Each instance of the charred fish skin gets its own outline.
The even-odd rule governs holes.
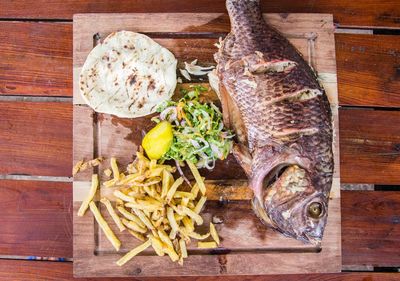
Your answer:
[[[215,57],[219,82],[219,89],[225,124],[236,132],[237,140],[233,152],[249,177],[249,185],[254,192],[253,208],[264,223],[290,237],[317,244],[321,241],[327,218],[328,199],[332,183],[333,169],[332,138],[332,125],[330,105],[324,90],[318,82],[316,75],[297,50],[288,40],[272,27],[267,24],[263,18],[258,0],[227,0],[226,4],[231,23],[231,31],[222,42],[218,52]]]

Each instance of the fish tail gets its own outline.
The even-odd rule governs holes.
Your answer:
[[[254,34],[258,30],[263,30],[259,27],[265,26],[266,24],[262,16],[262,14],[259,0],[227,0],[226,5],[229,15],[231,23],[231,30],[236,36],[242,34],[247,34],[245,35]]]

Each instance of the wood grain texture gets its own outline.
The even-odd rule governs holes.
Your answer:
[[[222,216],[225,223],[217,227],[222,238],[221,247],[228,255],[213,255],[214,251],[200,250],[188,244],[188,250],[192,255],[185,262],[185,268],[173,263],[162,257],[158,257],[151,249],[137,256],[131,267],[117,267],[114,262],[125,252],[138,245],[130,236],[123,233],[118,236],[123,246],[118,254],[110,246],[108,241],[91,216],[82,218],[74,216],[74,275],[78,277],[105,276],[115,277],[136,276],[226,275],[337,272],[341,270],[340,196],[339,174],[335,173],[331,192],[333,196],[329,204],[328,223],[320,251],[311,245],[306,245],[265,228],[251,213],[250,203],[243,201],[228,202],[225,206],[209,202],[204,213],[206,226],[213,215]],[[181,55],[192,55],[183,40],[172,39],[159,33],[166,32],[176,32],[199,31],[208,32],[229,30],[228,18],[222,14],[186,14],[82,14],[74,15],[73,31],[74,99],[74,108],[82,110],[76,99],[80,97],[79,82],[79,70],[93,46],[93,34],[99,34],[103,38],[113,31],[122,29],[143,32],[157,33],[173,53],[177,49]],[[331,15],[321,14],[264,14],[265,20],[291,40],[304,56],[307,62],[319,72],[320,81],[325,87],[332,108],[335,131],[333,146],[336,166],[334,170],[339,171],[338,95],[337,91],[334,28]],[[132,160],[131,154],[137,150],[143,136],[153,125],[149,117],[128,120],[105,114],[92,113],[97,117],[87,118],[88,114],[74,111],[74,128],[86,122],[88,127],[93,127],[93,134],[74,134],[74,155],[88,155],[119,158],[122,167]],[[215,167],[213,171],[232,172],[232,167]],[[74,195],[74,214],[82,203]],[[75,144],[93,142],[92,148]],[[220,180],[230,179],[232,175],[223,175]],[[300,264],[298,262],[305,254],[308,258]],[[74,194],[77,186],[74,177]],[[101,188],[100,197],[104,196]],[[244,258],[248,263],[241,263]],[[284,251],[285,259],[281,258]],[[247,237],[245,242],[242,237]]]
[[[400,107],[400,37],[393,35],[365,35],[335,34],[336,44],[339,90],[339,101],[341,105],[383,106],[390,107]]]
[[[0,279],[3,281],[13,281],[17,280],[24,281],[38,280],[53,281],[71,281],[75,280],[86,281],[110,281],[114,280],[125,281],[137,281],[141,280],[148,281],[154,280],[167,281],[213,281],[217,280],[232,281],[296,281],[300,280],[327,281],[335,281],[339,280],[346,281],[357,281],[361,280],[370,281],[390,281],[399,280],[399,273],[347,273],[325,274],[289,275],[252,276],[231,276],[217,277],[213,276],[207,277],[181,277],[157,278],[121,278],[117,279],[113,278],[73,278],[71,262],[28,261],[16,260],[0,260]],[[10,272],[14,273],[11,276]]]
[[[72,66],[72,29],[71,24],[27,22],[23,23],[11,22],[4,22],[0,31],[0,47],[2,51],[0,55],[0,69],[5,69],[0,74],[0,94],[21,95],[72,96],[72,81],[71,76]],[[397,36],[385,35],[367,35],[335,34],[339,95],[339,101],[340,105],[365,106],[377,106],[400,107],[400,94],[398,90],[400,81],[398,70],[400,66],[399,43]],[[172,48],[176,56],[182,61],[189,61],[195,58],[204,63],[214,63],[212,56],[217,49],[213,46],[217,39],[187,39],[157,39],[162,44],[168,48]],[[300,39],[293,38],[290,40],[295,41]],[[12,32],[14,36],[7,36]]]
[[[400,180],[400,112],[396,111],[353,110],[349,109],[342,109],[340,112],[340,130],[341,140],[340,145],[341,157],[341,172],[342,182],[351,183],[392,184],[399,184]]]
[[[66,23],[39,23],[17,22],[2,22],[0,30],[0,95],[33,95],[56,96],[67,96],[71,95],[72,80],[71,77],[72,69],[71,65],[72,61],[72,34],[72,29],[70,24]],[[0,10],[3,11],[4,5],[4,1],[2,1]]]
[[[0,126],[0,174],[19,174],[34,175],[57,176],[71,176],[72,162],[72,105],[64,103],[30,102],[0,102],[1,119]]]
[[[72,185],[68,183],[58,183],[31,181],[15,181],[1,180],[0,185],[0,203],[3,208],[3,214],[0,219],[1,226],[0,231],[0,252],[4,254],[72,257],[72,240],[71,236],[72,222]],[[400,210],[400,195],[396,192],[375,191],[371,192],[363,191],[342,191],[341,197],[342,221],[343,266],[356,265],[372,265],[382,267],[400,265],[400,258],[397,250],[400,246],[400,227],[398,210]]]
[[[91,0],[79,1],[81,0],[73,0],[68,2],[57,0],[47,1],[43,0],[37,1],[24,0],[20,1],[3,1],[0,13],[0,18],[42,18],[71,19],[73,14],[78,13],[106,13],[139,12],[143,13],[150,12],[190,12],[194,13],[225,12],[225,0],[207,0],[189,1],[167,0],[162,2],[155,0],[140,1],[136,0],[131,1],[125,0],[121,1],[115,0],[110,1],[104,0],[99,1]],[[274,1],[262,0],[262,8],[264,12],[273,13],[330,13],[334,15],[335,22],[341,26],[364,26],[387,27],[400,27],[400,5],[398,1],[394,0],[369,0],[360,2],[356,1],[337,0],[333,1],[326,0],[318,1],[307,0],[305,1],[298,0],[294,1],[287,0],[281,1]]]
[[[18,174],[64,176],[70,176],[72,166],[71,162],[72,140],[72,106],[68,104],[50,103],[31,103],[1,102],[0,107],[3,113],[0,125],[0,174]],[[343,183],[399,184],[400,180],[400,166],[398,158],[399,152],[399,135],[400,113],[396,112],[349,109],[341,109],[339,113],[341,141],[341,179]],[[238,172],[243,176],[241,170],[229,171],[234,175]]]
[[[343,264],[350,265],[367,265],[391,267],[398,267],[400,264],[400,192],[389,192],[367,191],[362,192],[350,191],[345,191],[342,200],[342,210],[343,214],[342,218],[343,248]]]
[[[39,256],[70,257],[72,254],[72,207],[72,192],[70,183],[40,182],[24,181],[0,180],[0,204],[2,208],[0,219],[0,253],[3,255],[15,255],[28,256],[35,255]]]

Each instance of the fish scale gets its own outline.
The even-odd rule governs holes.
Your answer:
[[[254,192],[253,209],[265,224],[286,235],[307,242],[317,244],[321,241],[327,218],[328,198],[332,183],[333,169],[332,138],[332,122],[329,102],[324,90],[320,85],[314,72],[293,45],[277,31],[266,23],[262,16],[259,0],[227,0],[226,4],[231,23],[231,31],[221,43],[221,47],[215,57],[217,64],[216,74],[219,80],[219,89],[225,124],[235,131],[237,138],[233,152],[249,177],[249,186]]]

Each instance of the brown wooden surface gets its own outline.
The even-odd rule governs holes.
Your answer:
[[[0,218],[0,250],[2,254],[72,257],[72,185],[68,183],[62,183],[31,181],[19,181],[1,180],[0,185],[0,203],[3,208],[3,214]],[[381,267],[396,266],[400,265],[400,258],[398,250],[400,246],[400,232],[399,213],[393,210],[400,210],[400,196],[397,192],[375,191],[371,192],[359,191],[342,191],[342,226],[343,266],[360,265],[373,265]]]
[[[217,227],[222,238],[220,247],[230,252],[226,255],[212,255],[212,251],[199,251],[195,245],[188,245],[189,258],[185,262],[185,267],[176,264],[171,264],[169,260],[158,256],[150,249],[137,257],[132,267],[117,267],[113,261],[119,259],[121,254],[139,245],[129,234],[118,236],[123,245],[119,253],[115,253],[91,216],[81,218],[74,216],[73,224],[74,252],[74,275],[78,277],[105,276],[115,277],[130,276],[158,276],[272,274],[297,273],[336,272],[341,271],[340,204],[339,145],[339,132],[335,131],[333,148],[336,162],[329,207],[328,223],[320,251],[313,245],[307,245],[264,227],[260,224],[255,216],[248,216],[251,212],[250,203],[242,201],[232,202],[224,206],[210,202],[204,212],[206,226],[214,213],[224,217],[224,223]],[[178,14],[174,13],[154,14],[74,14],[73,31],[74,112],[73,123],[74,130],[73,143],[74,158],[79,159],[89,156],[117,157],[122,165],[132,160],[130,151],[134,152],[141,143],[142,134],[151,128],[150,117],[127,120],[104,114],[97,114],[97,118],[88,118],[88,113],[80,106],[79,72],[87,56],[93,47],[93,35],[97,33],[103,38],[115,30],[128,30],[157,33],[162,42],[175,54],[178,49],[181,55],[176,58],[182,63],[182,56],[197,57],[189,52],[194,48],[186,48],[187,39],[179,40],[170,38],[174,33],[191,31],[202,32],[229,31],[229,19],[223,14]],[[334,36],[334,28],[331,15],[321,14],[264,14],[264,20],[283,33],[303,55],[305,59],[318,72],[320,83],[324,85],[331,106],[333,119],[336,129],[338,124],[338,101]],[[74,176],[74,214],[78,210],[83,198],[76,195],[76,190],[82,191],[82,182]],[[215,167],[216,173],[220,167],[224,171],[231,171],[239,166]],[[311,42],[307,34],[316,34],[316,38]],[[222,175],[219,180],[231,179],[230,175]],[[298,264],[305,254],[307,259]],[[237,263],[244,259],[249,263]],[[90,182],[86,182],[86,187],[90,188]],[[101,188],[100,197],[105,196]],[[191,38],[200,36],[192,33]],[[246,241],[239,242],[246,236]],[[159,34],[166,31],[168,35]],[[93,127],[93,133],[82,133],[91,131]],[[92,146],[81,146],[86,143]],[[173,45],[178,41],[178,46]]]
[[[71,153],[72,147],[72,108],[71,104],[63,103],[39,102],[0,102],[1,119],[0,124],[0,137],[1,141],[0,152],[0,174],[17,174],[36,175],[59,176],[70,176],[72,167],[72,157]]]
[[[0,138],[5,145],[0,146],[0,174],[17,174],[63,176],[70,176],[72,167],[71,153],[72,149],[72,105],[63,103],[17,102],[0,102],[0,108],[3,112],[2,117],[5,122],[0,122]],[[400,113],[380,110],[340,109],[339,113],[341,142],[341,179],[343,183],[365,183],[394,184],[399,183],[400,179],[399,145],[400,141],[399,136]]]
[[[400,105],[400,44],[399,36],[391,35],[367,35],[335,34],[336,44],[338,74],[339,90],[339,101],[341,105],[383,106],[390,107],[399,107]]]
[[[72,69],[71,65],[72,61],[72,26],[68,23],[40,23],[18,22],[1,22],[0,35],[0,68],[1,72],[0,79],[0,95],[4,94],[11,95],[20,95],[71,96],[72,92],[72,80],[71,73]],[[1,11],[3,11],[4,5],[4,1],[0,5],[2,6]]]
[[[0,68],[5,70],[0,77],[0,94],[20,95],[72,96],[72,79],[71,75],[72,51],[72,23],[3,22],[0,31]],[[335,34],[339,90],[339,101],[341,105],[366,106],[380,106],[399,107],[400,101],[398,69],[400,57],[398,53],[399,43],[397,36],[383,35]],[[203,61],[213,62],[212,56],[216,49],[211,45],[218,39],[185,40],[181,38],[171,41],[160,40],[168,47],[175,46],[175,53],[183,59],[188,61],[195,57]],[[186,57],[182,52],[182,48],[191,49],[192,57]],[[13,37],[8,36],[12,31]]]
[[[73,14],[78,13],[98,13],[105,12],[109,13],[156,12],[196,12],[200,13],[219,12],[225,12],[225,0],[208,0],[188,1],[168,0],[160,2],[156,0],[139,1],[139,0],[130,1],[126,0],[119,1],[115,0],[110,1],[106,0],[78,0],[66,1],[54,0],[50,1],[42,0],[38,1],[26,0],[18,1],[5,1],[2,5],[0,12],[0,18],[41,18],[64,19],[71,19]],[[400,27],[400,5],[398,1],[394,0],[369,0],[360,2],[356,1],[337,0],[333,1],[327,0],[317,1],[309,0],[303,1],[299,0],[293,1],[289,0],[279,1],[280,2],[264,0],[262,7],[264,12],[273,13],[330,13],[334,14],[335,22],[342,26],[377,26]]]
[[[0,95],[71,96],[72,42],[71,23],[59,23],[17,22],[1,21],[0,26]],[[399,56],[398,36],[389,36],[336,34],[336,47],[340,104],[354,106],[371,106],[399,108],[398,74]],[[400,248],[398,238],[399,217],[394,210],[398,209],[399,200],[396,192],[353,192],[343,191],[342,197],[343,229],[343,265],[358,268],[363,265],[390,266],[400,266],[395,250]],[[397,113],[379,109],[372,114],[367,110],[341,109],[341,172],[345,182],[356,183],[360,181],[371,183],[400,184],[400,179],[395,172],[398,168],[397,128],[392,124],[400,124]],[[16,181],[17,192],[0,192],[1,206],[15,206],[0,219],[0,253],[22,255],[29,254],[46,256],[58,253],[65,256],[72,251],[71,240],[62,229],[69,223],[61,224],[53,219],[59,218],[30,200],[35,209],[29,214],[17,212],[18,198],[31,198],[40,202],[45,194],[46,198],[51,198],[50,208],[61,205],[62,200],[54,193],[54,187],[61,185],[71,193],[71,185]],[[2,107],[0,124],[0,177],[7,171],[17,173],[22,170],[31,175],[70,175],[70,168],[63,164],[65,157],[59,157],[60,163],[56,168],[50,159],[56,159],[57,155],[53,149],[40,156],[28,150],[25,162],[19,150],[7,151],[9,145],[22,148],[31,146],[42,151],[48,142],[52,143],[65,133],[47,128],[49,124],[28,118],[38,114],[52,120],[50,126],[59,129],[69,122],[52,114],[49,107],[40,105],[22,109],[26,103],[10,107],[15,112],[21,113],[25,123],[15,134],[3,131],[23,122],[8,112],[7,107]],[[1,1],[0,18],[61,19],[71,19],[74,12],[225,12],[222,1],[201,0],[197,1],[153,0],[145,1],[99,1],[19,0],[21,1]],[[388,28],[399,28],[400,3],[396,0],[338,1],[288,1],[272,1],[264,0],[264,12],[316,12],[333,13],[335,22],[342,26],[352,26]],[[0,280],[72,280],[72,263],[42,262],[0,259]],[[260,277],[225,277],[226,280],[399,280],[399,274],[357,273],[348,274],[264,276]],[[13,225],[17,218],[22,229],[28,229],[38,239],[27,243],[14,237],[24,238]],[[72,138],[69,134],[64,140],[69,144],[59,146],[61,155],[70,150]],[[44,220],[50,222],[55,227],[49,231],[45,227],[39,227]],[[52,238],[49,234],[57,235],[56,250],[49,242]],[[26,140],[25,130],[32,137]],[[4,157],[18,161],[10,163]],[[201,280],[216,280],[215,276]],[[106,278],[89,280],[111,280]],[[174,278],[163,280],[184,280]],[[379,125],[382,129],[374,132]],[[390,175],[384,174],[386,168]],[[35,40],[37,35],[42,40]],[[72,114],[69,106],[68,114]],[[29,164],[36,161],[37,165]]]
[[[35,256],[45,256],[68,257],[72,256],[72,192],[70,183],[31,181],[22,181],[0,180],[0,204],[1,208],[0,225],[0,254],[5,255]]]
[[[367,265],[393,267],[399,266],[400,262],[400,192],[389,192],[367,191],[361,192],[351,191],[347,191],[342,198],[342,222],[343,264],[350,265]]]
[[[400,111],[394,111],[355,110],[347,109],[342,109],[340,112],[341,155],[341,159],[342,182],[348,182],[386,184],[399,184],[400,168]]]
[[[347,273],[325,274],[291,275],[250,276],[244,276],[236,277],[232,276],[216,277],[180,277],[158,278],[100,278],[73,278],[72,273],[72,262],[66,262],[31,261],[13,260],[0,260],[0,279],[3,281],[13,281],[17,280],[22,281],[43,280],[50,281],[69,281],[73,280],[80,281],[93,281],[97,280],[108,281],[114,280],[123,281],[137,281],[141,280],[148,281],[152,280],[169,281],[212,281],[216,280],[233,281],[295,281],[302,280],[325,281],[336,281],[340,280],[347,281],[357,281],[361,280],[370,281],[391,281],[400,280],[400,275],[397,273]],[[15,273],[11,276],[9,272]]]

